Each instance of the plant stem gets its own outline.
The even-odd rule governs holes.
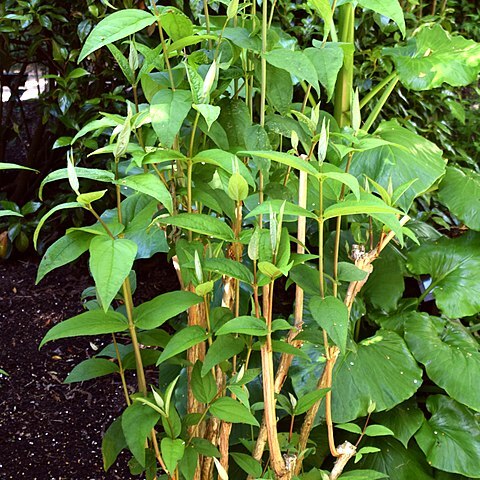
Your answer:
[[[127,406],[129,406],[131,403],[125,377],[125,371],[124,371],[120,353],[116,339],[115,334],[112,333],[112,337],[116,355],[119,367],[119,373],[121,378],[122,386]]]
[[[361,109],[365,107],[370,100],[374,97],[392,80],[397,76],[397,72],[393,72],[385,78],[373,88],[369,91],[367,95],[365,95],[364,99],[363,97],[360,103],[360,107]]]
[[[399,80],[399,76],[395,75],[390,82],[376,105],[365,122],[362,129],[368,132],[371,127],[380,113],[382,109]]]
[[[340,128],[350,123],[351,95],[353,88],[354,51],[345,55],[343,66],[338,76],[337,83],[335,89],[334,116]],[[353,51],[354,47],[354,7],[352,3],[342,5],[339,9],[339,18],[340,42],[351,44]]]
[[[318,258],[319,274],[320,295],[323,299],[325,297],[324,274],[324,232],[323,209],[323,182],[321,179],[319,182],[319,215],[318,219],[319,239],[319,260]]]

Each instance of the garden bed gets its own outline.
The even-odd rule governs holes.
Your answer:
[[[77,480],[124,479],[130,476],[124,455],[106,474],[102,469],[101,439],[105,429],[124,409],[124,401],[119,377],[109,376],[78,384],[67,385],[62,383],[68,373],[76,364],[90,357],[111,340],[109,336],[68,339],[50,343],[39,351],[38,346],[45,333],[55,324],[81,312],[80,297],[82,290],[92,283],[87,270],[81,262],[53,271],[35,288],[34,283],[38,265],[36,260],[18,260],[2,264],[0,270],[0,323],[2,342],[0,353],[0,367],[9,373],[10,377],[0,379],[0,435],[2,446],[0,456],[0,478],[5,479],[28,478],[32,480]],[[154,259],[155,268],[149,268],[148,279],[141,273],[146,270],[140,263],[139,284],[143,300],[176,287],[175,275],[164,262]],[[130,374],[130,381],[135,382],[134,374]]]

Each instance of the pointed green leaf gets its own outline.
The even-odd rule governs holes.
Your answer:
[[[133,34],[153,24],[156,20],[155,16],[144,10],[138,9],[127,9],[120,10],[110,14],[98,23],[88,36],[78,58],[79,63],[81,61],[91,53],[104,46]]]
[[[237,153],[238,155],[247,156],[252,156],[256,157],[265,158],[277,162],[295,169],[300,170],[315,176],[319,176],[319,173],[312,164],[296,156],[281,152],[271,151],[242,151]]]
[[[64,321],[56,325],[49,330],[42,340],[39,347],[40,348],[46,343],[53,340],[64,338],[80,336],[95,335],[120,332],[127,330],[128,323],[125,317],[121,314],[113,311],[105,312],[98,310],[88,311]]]
[[[176,316],[185,311],[189,308],[197,304],[202,302],[202,298],[190,292],[184,291],[174,291],[159,295],[153,299],[140,305],[134,309],[134,316],[136,327],[141,329],[150,330],[158,327],[164,324],[168,320]]]
[[[244,347],[244,341],[240,338],[235,337],[231,335],[222,335],[215,339],[215,340],[209,348],[205,357],[201,372],[201,375],[204,376],[215,366],[227,360],[240,353]]]
[[[216,238],[227,241],[234,241],[235,237],[233,231],[226,223],[219,219],[205,214],[183,213],[174,216],[157,218],[155,222],[162,224],[175,226],[201,234],[207,235]]]
[[[152,99],[150,107],[150,113],[152,122],[152,126],[162,146],[168,148],[172,148],[174,140],[180,129],[192,106],[192,101],[191,92],[184,90],[177,90],[173,91],[168,89],[164,89],[156,93]]]
[[[178,331],[170,340],[157,361],[157,366],[174,356],[206,340],[208,336],[204,329],[198,326],[190,326]]]
[[[139,402],[135,402],[126,408],[122,415],[122,427],[124,436],[128,447],[140,465],[145,466],[145,446],[147,438],[149,438],[152,431],[160,418],[160,414],[150,407]]]
[[[195,397],[199,402],[208,404],[214,399],[217,393],[217,388],[215,379],[210,369],[203,377],[201,372],[203,369],[202,362],[197,361],[192,370],[190,384],[193,393]]]
[[[267,329],[266,325],[265,320],[251,316],[241,316],[230,320],[219,328],[215,333],[217,336],[230,334],[231,333],[243,334],[248,335],[263,336],[267,335]]]
[[[323,299],[319,296],[311,297],[309,305],[310,311],[314,319],[327,333],[332,340],[339,347],[340,351],[345,353],[347,337],[349,326],[348,310],[344,303],[337,298],[329,296]]]
[[[106,236],[97,236],[92,239],[89,247],[90,253],[90,260],[89,262],[90,270],[94,279],[98,296],[105,311],[107,311],[111,302],[121,287],[123,282],[131,271],[137,250],[137,245],[133,242],[124,238],[112,239]]]
[[[402,8],[398,0],[359,0],[358,2],[360,6],[374,11],[393,20],[398,26],[404,37],[406,34],[406,29],[404,17]]]
[[[246,266],[239,262],[230,259],[224,258],[211,258],[206,260],[204,264],[203,269],[207,271],[212,271],[235,278],[244,282],[248,284],[252,284],[254,280],[253,274]]]
[[[168,471],[173,475],[178,463],[182,458],[184,454],[185,448],[185,443],[183,440],[179,439],[163,438],[161,442],[161,450],[162,456]]]
[[[272,211],[278,214],[283,206],[284,210],[284,215],[290,215],[296,217],[303,217],[315,219],[318,217],[314,213],[295,204],[287,201],[281,200],[267,200],[257,206],[250,212],[244,218],[249,218],[257,216],[260,214],[268,214]],[[289,220],[284,218],[283,221],[287,221]]]
[[[255,426],[259,426],[259,423],[249,410],[249,409],[239,402],[230,397],[221,397],[211,404],[209,411],[213,416],[230,423],[242,423]]]
[[[107,471],[115,462],[119,454],[127,445],[123,434],[121,417],[117,417],[107,429],[102,439],[102,453],[104,470]]]
[[[299,398],[294,408],[294,415],[300,415],[307,412],[315,403],[323,398],[327,393],[330,389],[325,388],[323,389],[318,389],[308,393]]]
[[[230,455],[242,470],[243,470],[250,475],[255,478],[260,478],[262,475],[263,469],[261,464],[255,459],[251,456],[243,453],[235,452],[230,452]]]
[[[146,194],[154,198],[163,205],[164,205],[168,212],[172,214],[173,208],[173,204],[170,192],[168,190],[156,174],[148,173],[144,173],[142,174],[132,175],[121,179],[115,182],[123,187],[127,187],[139,192]]]
[[[44,215],[40,220],[34,232],[33,236],[33,240],[34,248],[37,249],[37,242],[40,231],[47,219],[55,213],[63,209],[68,209],[82,207],[82,204],[75,202],[68,202],[57,205]]]
[[[118,372],[119,369],[117,364],[106,359],[98,358],[92,358],[84,361],[75,366],[70,372],[64,382],[65,383],[71,383],[84,381]]]
[[[324,220],[340,216],[362,214],[402,214],[399,210],[389,206],[380,199],[371,194],[365,193],[361,193],[360,200],[353,199],[352,196],[347,196],[345,200],[326,208],[324,212]]]

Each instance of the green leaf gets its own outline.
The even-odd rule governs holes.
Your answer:
[[[34,248],[37,249],[37,242],[40,231],[47,219],[52,216],[56,212],[64,209],[68,209],[82,207],[81,203],[75,202],[68,202],[57,205],[44,215],[40,220],[34,232],[33,236],[33,240]]]
[[[122,427],[121,417],[117,417],[107,429],[102,439],[102,453],[104,470],[107,471],[115,462],[119,454],[127,445],[123,432]]]
[[[125,9],[110,14],[98,23],[88,36],[78,58],[78,63],[90,54],[103,46],[109,44],[133,34],[153,24],[156,20],[155,16],[146,11],[138,9]]]
[[[207,124],[208,131],[210,129],[212,124],[217,120],[219,116],[221,111],[220,107],[207,104],[192,104],[193,108],[199,112],[204,118]]]
[[[135,85],[135,75],[127,59],[123,54],[116,46],[112,44],[108,44],[107,47],[111,53],[114,57],[117,63],[125,77],[127,81],[130,85]]]
[[[217,336],[230,334],[231,333],[243,334],[248,335],[263,336],[267,335],[267,328],[265,320],[251,316],[241,316],[230,320],[219,328],[215,333]]]
[[[365,298],[376,308],[388,312],[392,312],[396,309],[405,289],[404,273],[405,269],[404,264],[404,260],[390,249],[386,249],[375,262],[373,271],[370,275],[367,282],[362,290]]]
[[[427,463],[424,456],[414,442],[406,449],[397,441],[391,437],[382,437],[377,439],[371,438],[368,442],[370,446],[380,448],[381,451],[371,455],[364,456],[358,464],[359,467],[386,473],[390,479],[399,480],[432,480],[433,477],[431,468]]]
[[[243,453],[235,452],[230,452],[230,455],[238,465],[241,469],[250,475],[255,478],[260,478],[263,472],[262,465],[255,459],[249,455]]]
[[[184,13],[177,9],[167,8],[161,15],[161,20],[162,28],[164,28],[170,38],[174,42],[193,35],[193,25],[191,21]]]
[[[16,164],[12,163],[4,162],[0,162],[0,171],[3,170],[17,169],[34,171],[38,173],[38,170],[33,169],[31,168]]]
[[[480,384],[480,355],[477,341],[459,322],[439,319],[418,313],[410,313],[405,323],[405,339],[416,359],[425,366],[429,378],[448,393],[452,398],[475,410],[480,412],[480,390],[471,386]]]
[[[243,156],[252,156],[256,157],[265,158],[277,162],[295,169],[300,170],[315,176],[319,176],[319,173],[312,164],[298,157],[286,153],[273,151],[242,151],[237,154]]]
[[[480,312],[480,234],[473,232],[462,237],[450,239],[443,238],[433,243],[425,244],[408,254],[407,268],[416,275],[429,274],[435,287],[432,292],[441,311],[450,318],[458,318],[475,314]]]
[[[334,423],[345,423],[367,415],[371,401],[376,402],[376,412],[390,409],[411,397],[421,385],[422,371],[418,366],[402,338],[394,332],[387,330],[379,330],[376,335],[353,345],[354,351],[349,351],[338,358],[333,374],[335,380],[332,395],[332,411]],[[315,389],[319,378],[324,368],[323,357],[323,349],[315,345],[305,344],[302,348],[309,356],[312,361],[306,361],[299,357],[294,358],[291,369],[292,384],[295,392],[299,397]],[[357,378],[362,378],[362,382],[357,382]]]
[[[374,11],[393,20],[398,26],[404,37],[406,34],[406,30],[404,17],[402,8],[397,0],[359,0],[358,2],[360,6]]]
[[[168,148],[172,148],[175,138],[179,131],[192,106],[192,100],[191,93],[186,90],[177,90],[173,91],[168,89],[164,89],[156,93],[152,99],[150,107],[150,113],[152,122],[152,126],[162,146]]]
[[[309,58],[304,52],[281,48],[273,50],[264,54],[267,62],[275,67],[285,70],[289,72],[300,80],[303,80],[307,82],[319,93],[318,77],[315,67]]]
[[[191,445],[185,449],[184,454],[182,459],[179,463],[179,469],[181,473],[185,478],[185,480],[194,480],[195,472],[197,467],[198,461],[198,454]]]
[[[358,201],[360,198],[360,190],[359,186],[358,181],[354,176],[348,173],[330,171],[332,172],[323,172],[319,175],[321,179],[329,179],[333,180],[338,181],[347,186],[348,186],[355,196]]]
[[[75,167],[75,172],[78,178],[86,178],[100,182],[113,183],[115,178],[113,173],[105,170],[85,168],[79,167]],[[46,184],[50,182],[66,179],[68,178],[68,172],[67,168],[63,168],[50,173],[43,180],[40,186],[39,191],[39,198],[42,199],[43,189]]]
[[[207,271],[212,271],[235,278],[250,285],[254,282],[253,274],[246,266],[239,262],[230,259],[224,258],[211,258],[206,260],[204,264],[203,269]]]
[[[361,281],[366,277],[367,273],[357,267],[352,263],[346,262],[338,262],[338,279],[341,281],[351,282],[354,281]],[[375,263],[375,267],[378,265]]]
[[[300,415],[307,412],[314,404],[325,396],[329,390],[327,387],[323,389],[318,389],[308,393],[299,398],[294,408],[294,415]]]
[[[357,470],[351,471],[345,473],[340,476],[340,480],[377,480],[381,479],[390,478],[386,474],[372,470]]]
[[[211,149],[199,152],[192,160],[194,164],[211,164],[221,168],[231,175],[238,171],[244,178],[250,186],[255,187],[255,182],[249,170],[237,156],[229,152],[218,149]]]
[[[161,450],[162,456],[166,466],[169,473],[173,474],[176,468],[178,463],[182,458],[184,454],[185,448],[185,443],[183,440],[179,439],[163,438],[161,442]]]
[[[140,465],[145,466],[145,446],[147,438],[149,438],[152,430],[155,426],[160,418],[160,414],[150,407],[139,402],[135,402],[126,408],[122,415],[122,427],[124,436],[128,447]]]
[[[360,435],[362,434],[362,429],[359,425],[352,423],[346,423],[342,424],[339,424],[335,425],[335,428],[339,428],[339,429],[343,430]]]
[[[324,220],[340,216],[363,214],[400,214],[400,211],[387,205],[380,199],[371,194],[365,193],[361,193],[360,200],[353,199],[352,196],[347,196],[345,200],[327,207],[324,212]]]
[[[117,364],[105,359],[97,358],[92,358],[84,361],[74,367],[68,375],[64,382],[65,383],[71,383],[84,381],[118,372],[119,370]]]
[[[233,231],[226,223],[219,219],[209,215],[204,214],[182,213],[174,216],[158,218],[154,221],[161,224],[172,225],[201,234],[227,241],[235,241],[235,237]]]
[[[221,397],[211,404],[209,411],[213,416],[230,423],[242,423],[255,426],[259,426],[259,423],[249,410],[249,409],[239,402],[230,397]]]
[[[241,174],[235,172],[229,179],[227,192],[229,197],[233,200],[237,202],[243,201],[247,198],[248,194],[248,184]]]
[[[157,365],[159,365],[167,360],[184,351],[206,340],[208,336],[204,329],[199,326],[190,326],[178,331],[170,340],[157,361]]]
[[[89,264],[91,273],[94,279],[98,297],[99,297],[104,311],[107,311],[111,302],[118,292],[121,287],[123,282],[127,277],[131,271],[137,250],[137,245],[133,242],[124,238],[112,239],[106,236],[97,236],[92,239],[89,247],[90,255],[90,259]]]
[[[149,195],[165,206],[169,213],[172,213],[173,209],[173,202],[169,191],[158,177],[151,173],[144,173],[126,177],[115,182],[123,187],[127,187],[139,192]]]
[[[282,69],[277,68],[267,63],[267,77],[268,79],[266,87],[266,95],[268,100],[268,104],[275,108],[279,113],[284,114],[289,113],[293,99],[293,88],[292,79],[290,73]]]
[[[440,200],[448,209],[471,229],[480,231],[480,174],[470,169],[463,169],[452,167],[447,167],[445,175],[440,184],[438,195]]]
[[[308,3],[324,21],[324,37],[326,38],[330,32],[332,20],[333,20],[333,16],[332,7],[329,0],[308,0]]]
[[[368,425],[365,431],[365,435],[370,437],[385,436],[394,436],[394,432],[387,427],[382,425]]]
[[[476,81],[480,66],[480,45],[472,40],[468,40],[458,34],[453,36],[437,24],[431,27],[425,26],[412,38],[408,42],[406,46],[393,48],[383,48],[383,54],[391,56],[401,81],[408,88],[414,90],[427,90],[439,87],[444,83],[454,86],[464,86]]]
[[[257,206],[250,212],[244,218],[251,218],[259,215],[260,214],[270,214],[270,210],[278,214],[281,210],[283,205],[284,216],[290,215],[295,217],[299,217],[303,216],[309,218],[316,219],[317,217],[314,213],[297,205],[287,201],[281,200],[267,200]],[[287,221],[289,220],[284,218],[283,221]]]
[[[421,410],[418,408],[416,400],[413,398],[405,402],[388,411],[376,414],[373,417],[374,421],[384,425],[394,432],[395,438],[401,442],[407,449],[409,441],[422,425],[424,420],[424,416]]]
[[[70,337],[105,334],[125,331],[128,327],[128,323],[125,317],[121,314],[113,311],[105,312],[98,310],[88,311],[64,321],[51,328],[44,337],[41,342],[39,348],[49,341]]]
[[[445,161],[442,157],[442,151],[433,143],[407,129],[400,127],[396,121],[381,122],[374,135],[390,143],[388,145],[384,145],[361,152],[354,152],[350,173],[359,178],[365,175],[374,180],[386,189],[391,181],[394,190],[400,186],[415,179],[416,180],[399,200],[397,205],[405,211],[408,211],[414,199],[428,190],[445,172]]]
[[[316,70],[320,82],[327,92],[327,101],[330,101],[333,95],[338,74],[343,65],[344,55],[343,49],[338,44],[332,43],[326,43],[318,48],[308,48],[304,50],[305,55],[310,59]],[[329,5],[329,12],[331,9]]]
[[[23,217],[24,216],[20,213],[15,211],[9,210],[0,210],[0,217],[13,216],[19,217]]]
[[[349,315],[348,310],[344,303],[337,298],[330,296],[323,299],[318,296],[310,298],[309,309],[314,319],[327,333],[331,339],[339,348],[341,352],[345,352],[349,325]]]
[[[88,205],[93,202],[100,199],[104,196],[107,191],[108,190],[100,190],[102,191],[98,191],[90,192],[78,195],[76,199],[80,204],[84,205]]]
[[[244,343],[242,339],[229,335],[222,335],[215,339],[215,340],[209,348],[205,357],[201,372],[201,376],[205,376],[215,366],[227,360],[240,353],[244,347]]]
[[[203,377],[201,372],[203,369],[202,362],[197,361],[192,370],[191,377],[190,385],[193,393],[196,399],[200,402],[208,404],[214,399],[217,393],[217,388],[215,379],[210,369]]]
[[[175,291],[159,295],[153,299],[140,305],[134,309],[134,316],[136,327],[141,329],[150,330],[158,327],[164,324],[168,320],[176,316],[185,311],[189,308],[202,302],[202,298],[190,292],[184,291]]]
[[[429,463],[434,467],[449,472],[456,473],[473,478],[480,478],[480,471],[478,467],[480,463],[480,426],[478,417],[466,407],[443,395],[434,395],[427,398],[427,408],[432,415],[430,419],[426,421],[414,437],[425,454]]]

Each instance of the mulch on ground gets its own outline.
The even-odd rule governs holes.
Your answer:
[[[0,264],[0,366],[10,377],[0,376],[0,478],[4,480],[26,478],[33,480],[112,480],[132,478],[127,467],[128,455],[122,454],[116,464],[106,474],[102,468],[101,441],[103,433],[125,407],[119,376],[108,376],[86,382],[67,385],[62,383],[68,373],[76,364],[92,356],[111,341],[111,336],[66,339],[48,343],[39,352],[38,345],[45,334],[54,324],[83,312],[80,300],[81,291],[93,284],[83,260],[52,272],[37,286],[34,285],[38,260],[11,260]],[[164,257],[141,261],[137,270],[138,290],[137,301],[144,301],[166,291],[178,289],[175,274]],[[134,373],[129,373],[132,391],[135,384]]]

